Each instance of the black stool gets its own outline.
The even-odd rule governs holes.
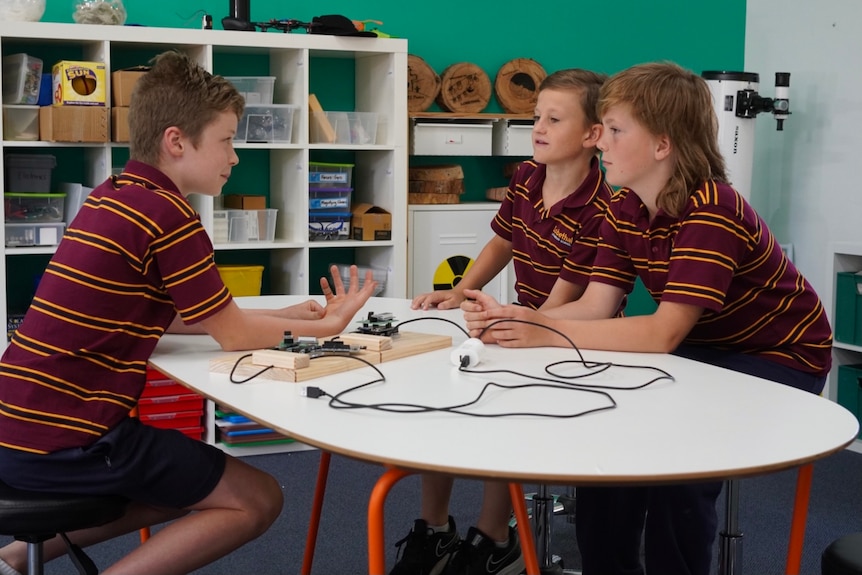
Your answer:
[[[832,542],[823,553],[821,559],[821,575],[862,575],[862,533],[854,533],[840,538]]]
[[[81,575],[97,575],[98,571],[94,563],[78,546],[71,543],[64,533],[103,525],[119,518],[125,513],[128,500],[117,496],[89,496],[42,493],[17,490],[0,481],[0,534],[12,536],[16,539],[27,543],[28,575],[42,575],[44,565],[42,543],[60,534],[67,545],[70,557]]]

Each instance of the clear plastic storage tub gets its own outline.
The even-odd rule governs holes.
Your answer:
[[[364,145],[373,145],[377,143],[377,135],[379,115],[375,112],[346,112],[329,111],[312,113],[310,125],[310,143],[326,143]]]
[[[4,210],[6,222],[62,222],[64,218],[65,201],[66,193],[50,194],[25,193],[21,194],[11,193],[4,193]]]
[[[350,212],[351,202],[352,188],[321,188],[315,187],[309,189],[309,214],[321,212]]]
[[[233,76],[229,77],[225,75],[225,79],[229,81],[244,97],[246,105],[272,105],[273,101],[273,90],[276,77],[272,76],[245,76],[241,77]]]
[[[213,217],[213,243],[273,242],[275,237],[275,230],[278,210],[270,208],[259,210],[215,210]]]
[[[235,141],[254,143],[292,143],[293,118],[298,106],[292,105],[247,105],[238,126]]]
[[[309,162],[309,185],[311,189],[316,188],[352,188],[352,173],[354,164],[338,163],[331,163]]]
[[[331,213],[323,213],[309,214],[309,241],[322,241],[345,240],[350,239],[350,227],[351,213],[348,212],[344,213],[335,212]]]
[[[4,104],[13,104],[36,105],[38,102],[42,78],[43,63],[41,59],[22,53],[2,57],[2,100]]]

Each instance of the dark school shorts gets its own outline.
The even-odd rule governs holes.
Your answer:
[[[804,372],[775,362],[758,357],[735,352],[724,351],[712,348],[683,344],[672,355],[676,355],[784,384],[815,394],[820,394],[826,384],[826,377]]]
[[[155,506],[182,509],[199,502],[211,493],[222,477],[227,456],[219,449],[188,437],[176,430],[160,429],[140,423],[137,419],[127,418],[94,443],[86,447],[66,449],[45,455],[36,454],[0,447],[0,479],[12,487],[26,490],[77,494],[120,495],[133,501]]]

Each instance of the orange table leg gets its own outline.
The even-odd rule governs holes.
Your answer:
[[[540,575],[530,519],[526,507],[525,500],[522,488],[519,483],[509,483],[510,496],[517,522],[519,537],[526,568],[527,575]]]
[[[321,451],[320,457],[318,474],[315,489],[307,538],[301,571],[301,575],[310,575],[316,544],[327,481],[331,454],[325,451]]]
[[[384,532],[384,506],[387,495],[393,486],[401,479],[412,474],[412,472],[390,467],[380,478],[373,489],[370,497],[368,513],[368,543],[369,575],[385,575],[385,556],[384,545],[385,541]]]
[[[814,465],[809,463],[800,467],[798,473],[794,506],[789,542],[785,575],[798,575],[801,567],[801,563],[805,530],[807,519],[808,505]]]
[[[146,543],[151,536],[151,532],[149,527],[146,527],[139,529],[139,536],[141,544]],[[138,417],[138,410],[137,405],[130,411],[130,417]]]

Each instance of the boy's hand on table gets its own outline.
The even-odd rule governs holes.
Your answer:
[[[440,290],[416,296],[411,303],[411,309],[421,309],[426,310],[432,307],[442,310],[455,309],[466,299],[460,290],[449,289],[451,290]]]
[[[324,315],[324,307],[314,300],[307,300],[307,301],[287,307],[283,309],[284,315],[287,319],[310,320],[314,320],[321,319]]]
[[[559,336],[541,326],[550,324],[552,320],[539,312],[528,307],[516,305],[502,305],[489,295],[476,290],[465,290],[465,296],[472,299],[462,303],[461,307],[471,337],[478,337],[485,330],[481,337],[482,341],[496,343],[504,347],[535,347],[547,345],[559,345]],[[522,322],[529,322],[540,325],[532,325]],[[500,321],[509,319],[518,321]]]

